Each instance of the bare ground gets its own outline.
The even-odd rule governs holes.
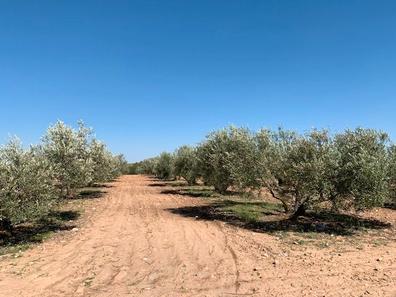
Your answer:
[[[321,248],[311,245],[293,245],[265,232],[255,232],[216,220],[207,220],[179,215],[170,209],[203,205],[208,202],[203,199],[160,193],[160,188],[147,186],[152,182],[145,176],[124,176],[114,183],[103,198],[93,201],[81,222],[78,230],[67,231],[23,253],[21,257],[3,257],[0,261],[0,296],[42,297],[69,296],[277,296],[396,296],[396,242],[392,240],[386,244],[374,245],[368,242],[358,246],[347,246],[342,249],[334,247]],[[386,214],[394,219],[394,210]]]

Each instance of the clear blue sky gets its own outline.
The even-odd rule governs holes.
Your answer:
[[[107,142],[113,151],[124,153],[131,162],[154,155],[164,150],[172,150],[182,144],[193,144],[201,140],[207,132],[231,124],[247,126],[251,128],[281,126],[304,131],[313,127],[337,130],[359,126],[383,129],[396,139],[396,1],[342,1],[327,0],[297,1],[209,0],[185,1],[98,1],[30,1],[6,0],[0,3],[0,143],[5,142],[10,134],[20,136],[25,144],[37,143],[47,126],[60,118],[70,124],[82,119],[96,130],[97,136]]]

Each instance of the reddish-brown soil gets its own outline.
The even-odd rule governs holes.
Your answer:
[[[109,188],[105,196],[92,202],[94,207],[87,210],[78,230],[68,231],[32,248],[16,258],[8,256],[0,260],[0,296],[43,297],[68,296],[145,296],[149,297],[164,296],[308,296],[396,296],[396,242],[392,241],[385,244],[373,245],[368,242],[358,247],[346,246],[341,250],[334,247],[321,248],[314,245],[293,245],[267,233],[254,232],[219,221],[204,220],[178,215],[168,209],[204,204],[206,200],[184,196],[160,194],[161,187],[150,187],[150,178],[139,176],[123,176]],[[394,211],[390,210],[386,215],[394,219]]]

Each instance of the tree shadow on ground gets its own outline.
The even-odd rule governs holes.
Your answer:
[[[366,219],[358,216],[345,214],[337,214],[325,211],[318,213],[311,212],[294,220],[288,217],[283,213],[275,210],[265,211],[261,211],[260,218],[252,220],[246,220],[237,213],[229,209],[230,205],[234,207],[244,207],[247,202],[239,202],[226,200],[224,201],[218,201],[209,205],[194,206],[166,209],[170,212],[185,217],[191,217],[200,220],[215,220],[222,221],[234,226],[262,233],[272,233],[282,231],[325,233],[339,235],[352,235],[356,232],[363,229],[383,229],[391,227],[391,224],[373,219]]]
[[[148,179],[149,182],[158,183],[156,182],[162,183],[164,183],[168,182],[168,181],[158,178],[154,176],[149,176]]]
[[[148,184],[148,186],[153,187],[177,187],[186,186],[187,184],[186,182],[180,181],[173,181],[165,182],[167,181],[162,181],[160,182],[156,182]]]
[[[205,198],[212,197],[244,197],[245,194],[240,192],[234,191],[226,191],[225,193],[221,194],[218,193],[211,187],[201,185],[189,186],[185,185],[181,187],[179,186],[174,186],[178,188],[176,189],[165,189],[160,192],[161,194],[182,195],[180,196],[197,197]]]
[[[384,207],[392,210],[396,210],[396,203],[385,203]]]
[[[166,183],[156,182],[157,183],[151,183],[147,185],[150,187],[163,187],[170,186]]]
[[[107,192],[97,188],[83,188],[85,189],[81,189],[75,197],[74,199],[92,199],[101,198],[104,194],[108,193]]]
[[[163,194],[178,195],[193,197],[214,197],[215,195],[215,193],[210,189],[200,189],[184,188],[180,188],[178,189],[171,189],[163,190],[159,193]]]
[[[64,211],[52,211],[49,213],[47,218],[45,218],[46,220],[51,219],[55,219],[59,221],[72,221],[77,219],[80,217],[80,213],[78,211],[66,210]],[[45,222],[46,221],[42,222],[45,223]]]
[[[91,185],[88,187],[95,188],[111,188],[115,186],[111,184],[98,183],[96,183]],[[117,180],[111,180],[113,181],[109,181],[111,182],[115,182]]]
[[[0,232],[0,247],[6,247],[14,246],[22,244],[39,243],[49,236],[50,233],[61,231],[70,230],[76,226],[70,222],[79,219],[80,213],[76,211],[52,211],[46,216],[40,219],[33,223],[25,224],[20,224],[13,227],[12,233],[6,232]]]

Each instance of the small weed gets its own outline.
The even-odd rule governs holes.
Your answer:
[[[84,285],[84,286],[88,287],[91,286],[92,283],[95,278],[95,275],[93,275],[87,278],[83,281]]]
[[[375,239],[372,241],[372,245],[376,247],[383,246],[387,245],[389,241],[389,240],[378,238],[380,239]]]
[[[99,198],[103,196],[106,192],[96,187],[88,187],[80,189],[76,197],[76,199],[90,199]]]
[[[321,241],[317,243],[316,246],[318,246],[318,247],[323,249],[326,248],[330,247],[330,244],[326,241]]]
[[[317,239],[319,238],[319,234],[314,232],[308,232],[300,234],[306,238],[313,239]]]
[[[296,240],[292,243],[299,245],[304,245],[308,243],[309,242],[303,239],[298,239]]]

